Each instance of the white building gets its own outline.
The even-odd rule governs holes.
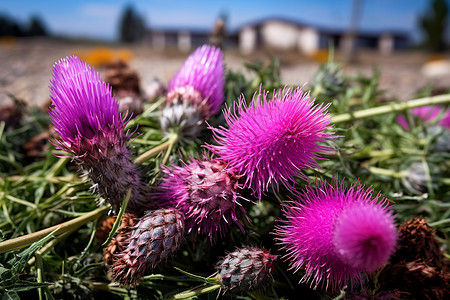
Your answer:
[[[347,45],[349,41],[348,36],[344,30],[329,30],[305,24],[290,20],[278,18],[271,18],[245,25],[238,29],[237,33],[239,49],[244,54],[249,54],[261,47],[281,51],[288,51],[297,50],[307,55],[312,54],[319,50],[328,48],[330,42],[338,49]],[[408,37],[406,34],[392,31],[387,32],[360,32],[356,35],[356,39],[350,42],[355,43],[357,48],[366,48],[377,49],[383,53],[391,53],[396,49],[408,47]]]

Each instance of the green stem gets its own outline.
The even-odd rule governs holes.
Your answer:
[[[60,158],[56,164],[51,168],[46,176],[46,178],[51,178],[59,174],[60,171],[62,170],[69,160],[66,158]]]
[[[37,181],[46,181],[54,183],[64,183],[71,182],[75,181],[78,182],[82,181],[80,177],[76,176],[62,176],[50,177],[30,176],[23,176],[16,175],[12,176],[6,177],[7,180],[13,182],[21,180],[22,181],[26,181],[30,182]],[[0,182],[2,182],[6,180],[4,178],[0,178]]]
[[[404,177],[404,176],[401,172],[397,172],[389,169],[385,169],[374,167],[369,167],[368,169],[371,174],[378,175],[386,176],[394,178],[398,178],[400,179]]]
[[[380,115],[392,112],[396,112],[418,107],[430,105],[434,105],[446,103],[450,102],[450,94],[445,94],[447,95],[442,95],[430,97],[415,99],[399,103],[392,103],[385,105],[368,109],[361,110],[350,113],[346,113],[334,116],[331,117],[333,123],[339,123]]]
[[[163,165],[165,165],[167,162],[172,152],[173,147],[178,137],[177,135],[172,135],[173,139],[171,143],[170,143],[168,148],[161,163]]]
[[[6,195],[6,198],[12,202],[13,202],[26,206],[31,207],[33,209],[37,209],[37,206],[33,203],[20,199],[10,195]],[[0,192],[0,193],[3,197],[4,193],[2,192]]]
[[[217,284],[213,285],[210,285],[204,286],[184,292],[179,293],[171,297],[166,299],[170,300],[179,299],[187,299],[196,296],[214,291],[221,288],[221,284]]]
[[[66,222],[32,233],[20,237],[5,241],[0,243],[0,254],[10,251],[26,247],[48,235],[48,234],[53,232],[55,236],[58,236],[65,233],[74,231],[83,225],[102,216],[109,208],[105,206],[106,207],[101,207],[82,216]]]
[[[441,220],[434,222],[428,224],[432,227],[434,227],[448,223],[450,223],[450,219],[443,219],[445,220]]]
[[[168,150],[163,160],[163,162],[168,159],[168,155],[169,156],[172,149],[178,138],[178,134],[172,133],[167,141],[158,146],[155,147],[147,151],[136,158],[135,157],[134,163],[139,164],[141,164],[152,157],[158,154],[162,151],[168,149]]]
[[[43,262],[41,254],[37,251],[34,256],[36,260],[36,270],[37,282],[39,283],[43,283]],[[43,289],[41,288],[38,289],[39,300],[43,300]]]
[[[71,233],[72,232],[67,232],[63,234],[62,234],[57,237],[53,239],[45,245],[38,251],[39,255],[43,255],[52,249],[53,249],[54,246]],[[32,265],[36,262],[36,257],[34,256],[26,263],[31,266]]]

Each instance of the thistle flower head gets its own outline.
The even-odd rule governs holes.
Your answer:
[[[244,186],[251,188],[256,196],[260,197],[268,188],[270,184],[278,185],[280,180],[285,185],[289,182],[293,182],[296,174],[303,169],[317,166],[315,159],[320,158],[317,153],[329,151],[328,147],[317,144],[333,136],[329,133],[324,133],[325,129],[329,128],[329,119],[326,112],[326,106],[316,105],[310,99],[309,94],[304,94],[299,88],[294,90],[288,89],[274,93],[273,99],[268,99],[267,93],[259,91],[255,96],[251,104],[246,105],[244,99],[241,99],[233,111],[229,110],[224,113],[229,128],[212,128],[217,145],[209,145],[208,148],[222,159],[228,163],[228,168],[246,179]]]
[[[219,261],[216,267],[219,272],[221,284],[224,291],[230,290],[238,292],[246,292],[264,287],[271,278],[273,263],[277,256],[269,254],[271,252],[263,248],[249,247],[242,247],[226,255],[223,260]]]
[[[172,79],[169,84],[167,96],[169,103],[175,99],[183,99],[183,101],[189,102],[200,107],[204,114],[204,118],[208,118],[218,112],[221,105],[224,100],[224,87],[225,83],[223,61],[223,54],[221,50],[213,46],[205,45],[197,49],[189,56],[179,71]]]
[[[372,197],[373,191],[362,186],[352,186],[348,189],[336,179],[335,183],[319,183],[317,187],[308,186],[302,193],[299,199],[284,207],[284,213],[285,219],[276,228],[276,239],[288,253],[286,257],[291,261],[291,269],[297,271],[304,265],[306,273],[301,281],[314,281],[316,286],[321,285],[326,287],[341,288],[347,284],[351,286],[362,278],[362,272],[370,272],[382,266],[388,259],[394,249],[396,241],[396,231],[392,214],[388,209],[386,198],[379,200],[379,195]]]
[[[57,147],[74,154],[74,158],[81,168],[91,179],[95,188],[105,200],[111,203],[113,211],[117,211],[129,188],[133,189],[128,208],[139,214],[147,201],[145,196],[146,186],[141,180],[135,165],[130,160],[131,154],[126,146],[129,136],[124,133],[124,123],[118,111],[118,105],[111,93],[111,88],[102,81],[98,73],[77,57],[68,57],[57,62],[53,68],[53,77],[50,88],[50,94],[54,107],[49,113],[56,130],[60,135],[61,139],[56,141]]]
[[[239,187],[236,177],[225,169],[225,164],[217,159],[209,159],[205,157],[201,160],[193,159],[191,163],[181,167],[176,166],[162,170],[168,175],[163,181],[159,188],[158,197],[164,201],[163,205],[175,207],[184,213],[187,232],[192,232],[196,234],[208,235],[212,244],[218,236],[221,236],[228,231],[230,225],[233,221],[243,230],[242,226],[237,215],[237,210],[240,209],[242,213],[246,213],[240,203],[240,198]]]
[[[129,138],[123,133],[124,123],[118,111],[118,105],[111,93],[111,88],[101,80],[100,75],[92,68],[77,57],[72,56],[60,60],[53,67],[53,76],[50,87],[50,94],[54,107],[50,112],[51,121],[62,138],[56,144],[62,149],[72,153],[77,157],[86,155],[94,159],[98,159],[106,157],[120,145],[122,149]]]

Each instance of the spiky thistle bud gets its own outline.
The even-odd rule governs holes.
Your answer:
[[[167,176],[163,181],[156,196],[163,201],[162,205],[175,207],[183,212],[185,216],[186,228],[188,233],[192,232],[196,234],[208,235],[212,244],[218,236],[223,236],[227,231],[231,223],[236,223],[243,232],[243,228],[237,215],[238,208],[245,216],[245,211],[240,202],[240,188],[236,176],[225,169],[225,163],[216,159],[208,159],[206,156],[201,160],[192,159],[191,163],[181,167],[177,166],[163,169]]]
[[[153,268],[160,262],[165,260],[178,249],[184,237],[184,217],[182,213],[175,209],[160,209],[152,211],[148,211],[140,219],[132,229],[128,237],[126,248],[113,259],[114,263],[111,268],[113,281],[125,285],[134,285],[144,274],[149,268]]]
[[[207,145],[210,150],[227,163],[226,167],[245,179],[244,186],[252,189],[255,195],[259,198],[268,190],[271,184],[278,186],[279,181],[286,185],[294,182],[294,176],[304,169],[318,166],[315,159],[319,158],[318,153],[330,151],[329,147],[317,144],[325,140],[332,138],[332,134],[324,132],[329,126],[329,119],[326,112],[326,106],[316,105],[310,99],[309,94],[304,94],[301,88],[293,90],[289,89],[281,90],[273,95],[273,99],[268,99],[268,93],[264,92],[255,93],[253,100],[248,106],[242,97],[237,106],[224,112],[229,128],[212,128],[215,139],[218,145]]]
[[[314,75],[311,81],[312,91],[312,95],[317,96],[322,96],[328,98],[326,99],[334,98],[346,89],[348,85],[345,81],[345,78],[342,73],[342,67],[332,61],[327,62],[322,64]]]
[[[101,80],[100,75],[92,68],[77,57],[67,57],[57,62],[53,68],[53,77],[50,88],[50,95],[54,106],[49,113],[53,124],[61,139],[54,141],[57,147],[73,154],[73,158],[78,164],[81,170],[87,174],[102,197],[112,205],[114,211],[117,211],[131,186],[132,192],[128,208],[133,211],[140,211],[146,200],[146,186],[141,180],[135,165],[130,160],[131,154],[125,145],[131,135],[123,132],[125,124],[118,111],[118,105],[111,93],[111,88]]]
[[[262,288],[272,279],[272,274],[273,263],[277,256],[270,254],[270,251],[262,248],[250,247],[244,247],[227,254],[223,260],[219,261],[216,267],[219,273],[223,291],[229,290],[237,292],[246,292]]]
[[[373,189],[366,189],[362,185],[352,186],[348,189],[336,177],[333,183],[321,182],[315,187],[308,186],[301,194],[300,198],[284,207],[284,219],[276,228],[275,234],[279,244],[287,251],[286,257],[291,261],[291,269],[297,271],[304,265],[306,273],[302,279],[305,283],[311,280],[315,281],[315,289],[320,284],[326,288],[330,286],[334,289],[342,287],[348,283],[351,287],[355,281],[361,280],[362,272],[371,272],[382,266],[389,258],[394,249],[397,235],[392,214],[387,207],[387,200],[384,198],[380,200],[378,195],[372,199]]]

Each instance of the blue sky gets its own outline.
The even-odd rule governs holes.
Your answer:
[[[103,0],[89,1],[83,0],[75,1],[1,0],[0,5],[0,12],[15,18],[25,23],[31,15],[38,15],[44,20],[47,27],[52,33],[76,36],[84,36],[109,39],[115,39],[117,35],[118,21],[123,10],[128,4],[132,4],[135,8],[144,18],[148,26],[162,28],[171,27],[210,28],[218,16],[224,12],[228,15],[228,24],[230,29],[234,30],[243,24],[269,17],[283,17],[324,27],[337,28],[345,28],[349,26],[353,0],[279,0],[275,1],[215,0],[188,1],[184,0],[145,0],[125,1]],[[360,29],[371,30],[393,29],[406,31],[418,37],[417,17],[423,13],[430,0],[363,0],[362,18],[360,24]]]

